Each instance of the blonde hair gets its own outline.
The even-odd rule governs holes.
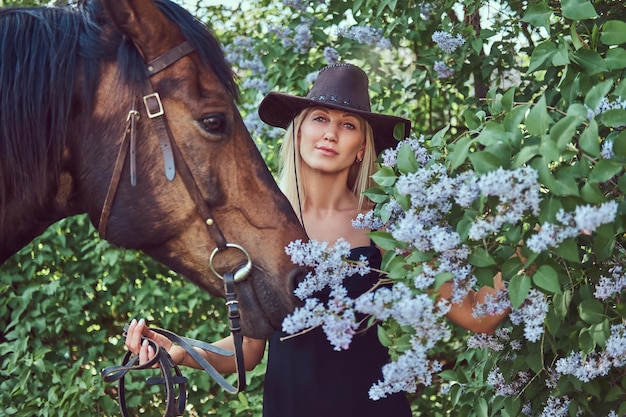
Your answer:
[[[281,147],[279,171],[279,186],[290,202],[300,220],[302,204],[306,199],[306,194],[301,181],[301,156],[293,144],[297,139],[303,121],[313,108],[307,107],[294,117],[286,130]],[[361,117],[357,116],[362,122],[365,127],[365,148],[362,161],[351,166],[348,178],[348,186],[354,195],[358,197],[358,212],[362,211],[364,204],[371,204],[370,200],[362,193],[372,186],[371,176],[376,168],[376,158],[373,129],[369,123]]]

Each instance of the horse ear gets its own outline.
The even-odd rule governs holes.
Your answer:
[[[162,13],[152,0],[102,0],[108,12],[118,29],[132,40],[145,61],[152,60],[184,40],[177,26]]]

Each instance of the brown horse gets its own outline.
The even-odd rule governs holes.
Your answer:
[[[138,249],[183,275],[211,294],[223,296],[223,283],[214,271],[221,275],[251,263],[251,276],[237,284],[243,334],[259,338],[266,337],[294,307],[291,281],[298,275],[283,248],[292,240],[307,239],[289,203],[280,192],[245,127],[235,105],[238,94],[231,69],[225,61],[219,45],[208,29],[182,8],[166,0],[91,0],[70,6],[50,8],[15,8],[0,11],[0,264],[59,219],[85,212],[107,240],[121,247]],[[209,262],[213,253],[213,270]]]

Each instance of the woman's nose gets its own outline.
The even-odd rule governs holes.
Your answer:
[[[337,140],[336,132],[335,132],[334,128],[329,126],[326,130],[324,134],[324,139],[332,142],[336,142]]]

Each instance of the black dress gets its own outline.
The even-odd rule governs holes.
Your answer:
[[[375,327],[355,335],[348,350],[335,351],[320,328],[316,328],[312,331],[280,342],[281,332],[275,332],[269,341],[268,362],[264,386],[263,417],[270,417],[358,417],[376,416],[381,417],[411,417],[411,412],[405,393],[398,393],[376,401],[369,399],[368,390],[372,385],[382,379],[381,367],[389,361],[387,349],[380,344]],[[378,279],[378,273],[372,272],[365,276],[355,275],[346,279],[344,283],[350,297],[356,297],[369,289]],[[375,246],[352,248],[349,259],[358,260],[362,254],[368,258],[370,267],[379,269],[382,256]]]

